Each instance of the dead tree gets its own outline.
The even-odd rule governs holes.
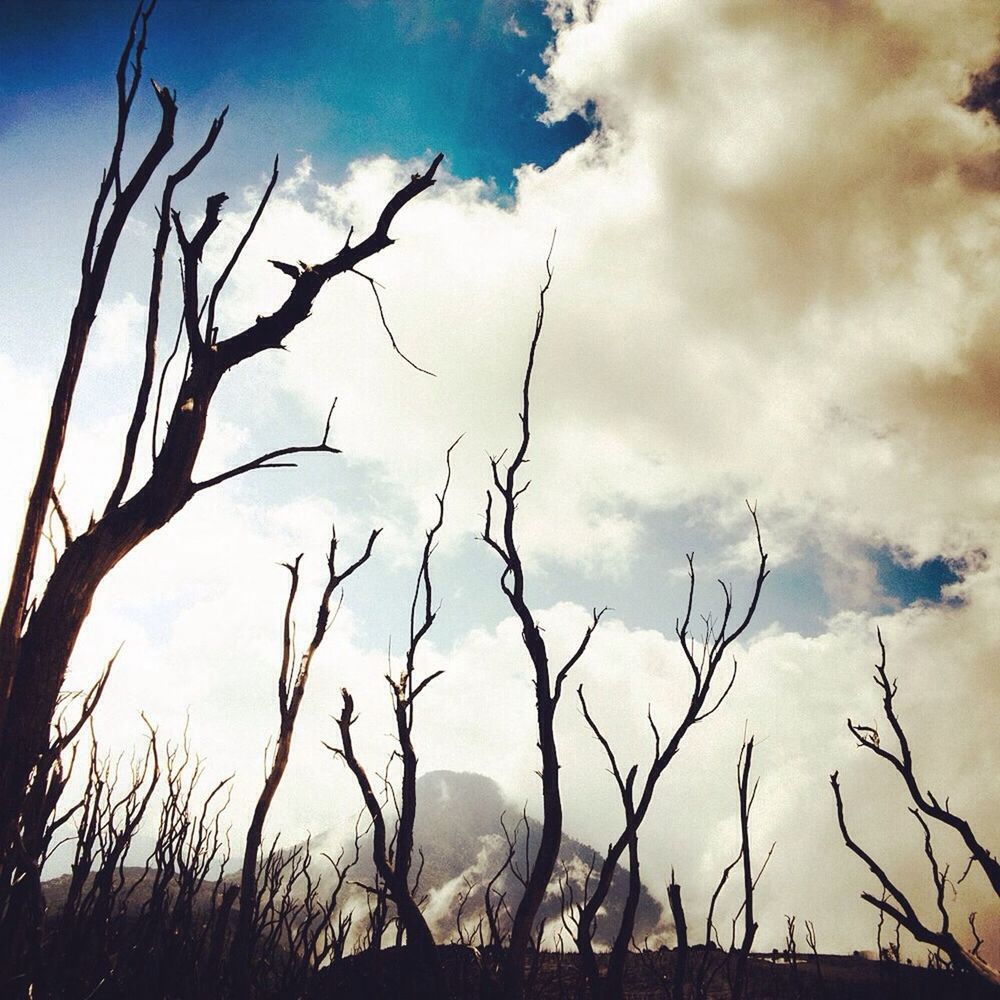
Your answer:
[[[504,956],[513,916],[508,899],[509,893],[508,879],[512,878],[520,884],[522,892],[526,881],[526,870],[530,869],[530,829],[525,808],[517,824],[512,829],[507,825],[505,813],[501,813],[499,821],[506,843],[506,851],[502,860],[486,883],[483,892],[483,904],[487,934],[483,934],[480,924],[480,952],[482,972],[482,995],[492,997],[502,977]],[[521,870],[515,858],[518,851],[518,836],[522,825],[525,832],[525,871]]]
[[[878,880],[882,889],[881,898],[865,891],[860,896],[882,913],[891,917],[917,940],[946,954],[954,969],[972,973],[1000,989],[1000,974],[975,953],[968,950],[955,938],[950,929],[950,918],[944,901],[948,870],[940,868],[933,849],[930,830],[919,809],[911,807],[910,811],[921,827],[924,834],[924,849],[930,866],[940,921],[939,927],[935,929],[922,920],[906,895],[895,885],[886,872],[871,856],[852,839],[846,824],[843,801],[836,771],[830,777],[836,804],[838,823],[846,846],[867,865],[870,871]]]
[[[1000,863],[976,834],[968,820],[953,811],[947,798],[942,803],[931,790],[924,791],[914,771],[912,749],[894,705],[899,681],[890,678],[886,669],[886,651],[881,630],[876,630],[880,656],[875,665],[874,680],[882,694],[882,708],[898,749],[893,749],[883,741],[876,726],[868,726],[847,720],[847,727],[860,746],[888,762],[902,779],[913,805],[911,811],[924,832],[924,849],[931,867],[931,873],[938,896],[938,907],[942,916],[941,929],[934,930],[921,923],[909,902],[894,891],[879,872],[872,868],[890,899],[876,900],[865,893],[865,898],[882,912],[891,915],[918,940],[941,950],[956,967],[972,970],[990,982],[1000,986],[1000,974],[981,959],[975,950],[969,952],[952,936],[944,903],[944,881],[934,856],[925,816],[951,828],[958,834],[969,853],[968,873],[974,865],[978,865],[995,893],[1000,897]],[[837,813],[845,843],[871,867],[874,862],[851,841],[843,817],[843,805],[835,774],[831,779],[837,803]]]
[[[670,882],[667,889],[668,900],[676,931],[677,941],[672,979],[671,996],[672,1000],[684,1000],[686,975],[689,950],[687,923],[682,901],[681,886],[676,883],[673,868]]]
[[[747,968],[752,945],[757,929],[753,907],[753,895],[774,850],[773,843],[755,876],[752,871],[749,829],[749,820],[759,781],[750,786],[753,744],[752,738],[743,742],[737,765],[737,781],[741,837],[739,853],[724,869],[710,900],[705,925],[705,939],[699,962],[694,961],[689,948],[687,922],[679,885],[672,870],[667,892],[678,940],[675,960],[672,993],[673,1000],[682,1000],[686,994],[685,980],[688,963],[692,966],[690,994],[696,1000],[702,1000],[711,995],[713,982],[724,968],[729,979],[729,994],[735,999],[747,995]],[[721,947],[715,925],[715,911],[718,900],[732,872],[742,862],[743,873],[743,900],[732,920],[732,936],[728,953]],[[740,916],[744,916],[744,930],[740,946],[736,947],[736,929]]]
[[[809,920],[805,920],[806,936],[807,945],[812,953],[816,974],[818,989],[821,998],[826,998],[826,987],[820,957],[817,946],[817,938],[814,924]]]
[[[40,962],[44,915],[41,880],[43,866],[54,849],[73,838],[68,836],[53,844],[55,837],[84,806],[85,796],[59,811],[60,801],[74,769],[79,749],[78,736],[91,719],[103,693],[115,659],[113,655],[98,679],[83,696],[79,715],[72,725],[66,725],[65,716],[70,703],[78,700],[76,695],[64,693],[53,728],[49,746],[38,762],[25,798],[21,819],[20,835],[16,844],[17,858],[8,862],[7,871],[19,876],[0,893],[0,978],[6,973],[21,976],[27,985]]]
[[[949,918],[943,902],[947,868],[942,875],[933,852],[930,830],[924,817],[932,819],[958,832],[970,855],[968,870],[975,864],[981,868],[994,892],[1000,897],[1000,863],[978,837],[967,820],[952,811],[948,799],[942,804],[932,791],[923,791],[915,773],[910,745],[895,708],[898,681],[889,679],[886,667],[886,648],[880,630],[876,631],[881,656],[875,666],[874,681],[882,693],[883,711],[899,750],[894,750],[884,744],[876,726],[862,725],[847,719],[847,726],[859,745],[889,763],[901,777],[914,806],[910,810],[924,831],[925,849],[937,895],[941,926],[935,930],[922,922],[905,896],[889,882],[885,873],[874,860],[852,841],[847,831],[842,800],[836,773],[831,777],[841,831],[847,846],[866,863],[882,884],[883,898],[877,900],[867,892],[862,896],[884,914],[892,916],[918,940],[942,951],[955,967],[971,971],[1000,987],[1000,974],[981,959],[975,950],[970,952],[961,945],[950,931]]]
[[[106,971],[108,955],[113,953],[121,928],[126,892],[125,863],[127,854],[159,781],[160,764],[155,730],[150,725],[147,749],[141,759],[133,759],[123,790],[119,763],[100,756],[93,731],[90,736],[89,766],[86,786],[74,809],[78,816],[76,841],[70,879],[61,913],[56,921],[55,947],[45,948],[47,962],[58,966],[65,982],[97,983]]]
[[[301,653],[296,649],[293,608],[298,588],[301,553],[291,564],[284,564],[291,577],[283,618],[281,663],[278,680],[279,730],[270,766],[248,828],[241,877],[239,920],[232,950],[233,974],[239,991],[248,996],[254,949],[253,930],[257,922],[257,870],[264,824],[275,794],[287,767],[296,720],[301,705],[313,660],[331,625],[331,600],[346,580],[369,559],[381,529],[372,531],[364,553],[341,573],[336,568],[338,537],[333,528],[327,558],[327,580],[319,602],[314,629],[307,645]]]
[[[742,1000],[747,984],[747,970],[750,953],[758,926],[754,918],[753,899],[756,882],[752,870],[749,829],[749,815],[757,789],[756,780],[752,792],[749,787],[754,742],[752,737],[742,746],[738,766],[738,779],[741,837],[741,851],[744,892],[742,911],[744,918],[744,932],[740,946],[736,953],[736,965],[733,985],[731,991],[733,1000]]]
[[[19,978],[3,983],[3,996],[89,996],[101,991],[113,996],[223,996],[222,983],[213,972],[212,956],[221,952],[221,941],[229,931],[228,915],[238,887],[225,887],[221,876],[229,855],[220,821],[227,802],[222,794],[230,779],[219,782],[198,807],[195,800],[202,765],[191,756],[186,738],[160,754],[155,730],[150,725],[148,747],[127,767],[102,755],[91,733],[86,781],[79,798],[49,822],[53,831],[76,819],[71,873],[50,899],[37,950],[40,961],[24,966]],[[137,847],[136,834],[163,776],[166,786],[159,814],[157,841],[143,866],[128,860]],[[211,868],[219,866],[213,889],[205,884]]]
[[[130,888],[130,894],[144,888],[149,894],[139,908],[139,916],[130,936],[134,944],[127,950],[134,964],[130,971],[136,981],[135,995],[155,995],[153,984],[167,995],[184,995],[192,993],[207,953],[216,964],[222,956],[214,949],[222,943],[229,929],[229,917],[238,889],[221,883],[229,858],[229,835],[222,822],[230,801],[232,775],[217,781],[198,804],[205,769],[203,761],[193,753],[186,730],[180,741],[167,746],[165,765],[166,789],[161,805],[156,841],[139,880]],[[213,909],[206,915],[202,912],[208,895]],[[208,891],[212,871],[217,872],[212,890]]]
[[[613,750],[589,712],[581,684],[577,690],[582,712],[590,728],[604,749],[619,792],[624,813],[628,853],[628,890],[619,925],[613,941],[606,971],[602,978],[597,970],[596,959],[592,963],[584,959],[583,968],[593,1000],[623,1000],[625,964],[633,934],[635,918],[641,891],[641,880],[638,847],[638,825],[635,812],[635,782],[638,772],[638,763],[632,766],[627,775],[623,777]],[[577,942],[583,935],[591,942],[594,931],[594,919],[589,917],[591,893],[587,892],[576,927]],[[591,924],[584,930],[583,922],[589,919]]]
[[[715,924],[715,913],[719,898],[732,872],[742,859],[742,841],[741,846],[734,860],[725,867],[711,897],[706,917],[705,946],[700,962],[694,971],[693,980],[693,995],[696,1000],[704,1000],[709,995],[713,982],[724,966],[728,969],[728,958],[721,947]],[[714,953],[720,953],[724,956],[720,962]],[[680,899],[678,890],[678,904]]]
[[[742,618],[730,632],[733,607],[733,587],[720,581],[725,596],[721,621],[717,624],[710,618],[705,618],[705,630],[700,643],[693,638],[690,631],[695,589],[694,555],[688,554],[689,580],[687,607],[683,623],[677,620],[676,633],[693,677],[693,686],[687,710],[664,747],[651,712],[646,715],[654,738],[653,761],[637,795],[636,786],[637,764],[623,778],[613,750],[589,711],[581,687],[578,694],[584,717],[608,757],[623,805],[625,820],[622,832],[608,850],[592,890],[581,909],[576,938],[582,968],[593,997],[611,1000],[622,996],[624,963],[632,936],[639,889],[637,841],[640,827],[652,802],[657,783],[677,753],[687,733],[719,708],[731,691],[737,675],[737,664],[734,658],[732,672],[722,692],[711,703],[709,697],[720,666],[730,647],[745,631],[753,618],[768,572],[755,508],[748,505],[753,522],[759,556],[757,573],[749,605]],[[629,858],[630,885],[628,900],[612,949],[607,975],[601,976],[593,946],[597,920],[611,887],[616,869],[627,849]]]
[[[559,778],[559,758],[554,729],[555,715],[567,676],[586,651],[589,641],[604,612],[594,610],[592,620],[572,655],[554,672],[545,642],[526,597],[524,566],[516,544],[515,517],[518,501],[530,483],[522,484],[520,474],[526,461],[530,440],[530,387],[536,352],[544,322],[545,298],[552,281],[551,248],[546,261],[546,280],[539,293],[539,304],[522,388],[521,433],[519,447],[504,471],[500,470],[504,455],[490,459],[493,482],[501,507],[499,526],[495,523],[493,490],[487,490],[484,538],[502,562],[500,587],[521,624],[523,644],[532,664],[534,675],[538,745],[541,757],[543,819],[539,844],[520,900],[515,910],[503,964],[503,995],[509,1000],[521,1000],[524,994],[525,961],[532,943],[535,918],[553,876],[562,837],[562,806]]]
[[[912,755],[908,739],[895,710],[894,701],[898,686],[897,679],[889,680],[886,669],[886,649],[880,630],[876,630],[881,659],[875,664],[874,679],[882,694],[884,713],[899,748],[897,753],[883,744],[876,727],[857,724],[848,719],[847,726],[860,745],[889,763],[901,777],[915,806],[922,814],[955,830],[963,841],[970,854],[970,862],[979,865],[995,893],[1000,897],[1000,862],[978,838],[967,820],[951,811],[947,798],[943,805],[931,791],[923,792],[914,771]]]
[[[337,961],[342,958],[345,940],[351,925],[350,914],[336,910],[347,875],[359,858],[359,840],[355,839],[353,857],[345,861],[346,847],[335,861],[327,855],[333,871],[333,887],[321,894],[322,878],[313,876],[313,861],[310,839],[287,850],[278,849],[276,837],[270,848],[261,855],[255,879],[257,886],[255,937],[254,987],[257,994],[268,997],[302,997],[308,995],[311,982],[328,960]],[[230,994],[239,1000],[254,995],[241,983]]]
[[[140,84],[149,18],[156,0],[137,8],[116,71],[118,110],[114,144],[98,190],[84,242],[80,285],[37,474],[33,483],[0,626],[0,896],[19,880],[23,806],[32,774],[49,745],[49,731],[69,661],[99,584],[123,557],[165,524],[199,493],[250,471],[293,464],[287,459],[302,453],[335,453],[327,429],[319,443],[280,448],[197,482],[193,477],[214,395],[226,373],[263,352],[282,347],[287,336],[307,318],[320,291],[333,277],[349,272],[393,243],[388,230],[399,210],[434,183],[441,155],[388,199],[371,233],[352,245],[350,236],[330,259],[299,267],[275,263],[292,281],[291,289],[275,310],[227,337],[216,326],[216,307],[225,286],[264,209],[277,179],[277,160],[257,212],[225,268],[205,296],[200,288],[202,251],[219,225],[224,193],[208,197],[203,220],[189,233],[172,204],[173,193],[211,150],[223,126],[225,111],[213,121],[202,144],[166,180],[161,201],[149,298],[143,370],[119,472],[100,517],[75,536],[59,507],[55,486],[77,384],[92,327],[123,229],[155,172],[173,145],[177,103],[169,88],[151,83],[161,114],[157,133],[131,176],[124,175],[123,154],[130,114]],[[182,257],[183,330],[188,354],[180,386],[162,429],[157,408],[150,414],[164,257],[170,232],[175,233]],[[66,543],[47,581],[36,580],[36,559],[51,507],[59,511]],[[149,427],[155,460],[143,482],[134,483],[136,444],[141,427]]]
[[[386,677],[391,693],[402,774],[398,806],[398,815],[394,832],[390,832],[385,811],[354,748],[351,727],[356,720],[353,699],[348,690],[343,690],[343,707],[338,721],[340,747],[326,746],[344,760],[357,782],[372,823],[373,843],[373,860],[378,878],[384,883],[415,961],[419,978],[418,995],[447,997],[447,988],[435,941],[424,917],[417,895],[420,872],[411,880],[414,850],[414,831],[417,811],[416,780],[418,761],[413,740],[415,699],[444,671],[436,671],[416,682],[416,659],[419,646],[436,620],[430,565],[438,534],[444,524],[445,504],[451,477],[451,455],[457,441],[446,452],[446,476],[443,489],[437,496],[438,518],[427,532],[410,611],[409,640],[403,671],[397,679],[390,674]]]

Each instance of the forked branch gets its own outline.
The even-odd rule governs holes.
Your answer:
[[[883,744],[875,727],[857,724],[848,718],[847,726],[859,745],[889,763],[902,778],[912,800],[921,813],[955,830],[961,837],[975,862],[981,867],[995,893],[1000,897],[1000,862],[978,838],[967,820],[951,811],[946,798],[944,806],[930,790],[923,792],[915,774],[910,744],[895,708],[895,698],[898,688],[898,680],[888,678],[886,663],[886,647],[880,630],[876,630],[881,659],[875,664],[874,679],[882,694],[884,714],[900,749],[895,752]]]
[[[554,872],[562,835],[562,806],[559,779],[559,758],[554,729],[555,714],[566,678],[586,650],[603,612],[594,611],[592,621],[574,652],[553,674],[544,637],[525,595],[525,574],[516,536],[515,519],[518,501],[530,484],[520,480],[531,440],[530,413],[530,392],[536,354],[545,319],[546,297],[553,279],[551,244],[545,263],[546,279],[539,292],[538,308],[522,386],[520,421],[521,433],[517,449],[504,470],[500,466],[506,452],[489,460],[494,487],[487,490],[483,539],[501,560],[500,587],[521,626],[522,642],[533,667],[543,807],[542,831],[537,851],[525,880],[525,890],[513,916],[508,947],[503,959],[503,995],[518,1000],[525,994],[525,960],[532,944],[535,919]],[[499,524],[495,523],[494,490],[500,507]]]
[[[689,583],[684,618],[676,622],[676,633],[693,681],[689,702],[686,711],[665,745],[661,743],[660,734],[652,720],[651,712],[647,713],[654,739],[653,761],[638,791],[633,810],[618,837],[610,846],[593,889],[582,910],[577,941],[583,967],[592,991],[621,990],[621,983],[602,984],[597,959],[593,949],[593,934],[597,919],[610,891],[617,868],[626,851],[631,855],[636,837],[651,804],[659,780],[678,752],[688,732],[716,712],[731,692],[737,675],[737,666],[734,658],[731,675],[720,693],[711,696],[720,666],[732,645],[748,628],[757,608],[764,582],[769,574],[755,507],[748,503],[759,557],[756,576],[746,611],[734,627],[730,627],[733,610],[733,592],[730,586],[723,584],[724,608],[718,625],[710,618],[705,618],[705,629],[700,643],[693,638],[691,630],[696,580],[693,555],[687,557]],[[608,753],[610,748],[588,716],[588,722]],[[620,773],[616,778],[621,787]]]
[[[316,445],[289,446],[266,453],[252,460],[202,482],[192,483],[190,488],[192,494],[208,489],[228,480],[249,472],[263,469],[296,467],[298,463],[277,460],[287,457],[311,453],[340,454],[341,450],[328,444],[331,420],[328,416],[322,440]],[[332,416],[333,407],[330,412]]]
[[[263,829],[270,807],[287,767],[294,730],[313,660],[329,629],[332,598],[344,582],[370,558],[379,530],[372,531],[363,554],[342,572],[336,569],[337,535],[334,526],[327,558],[327,580],[318,604],[315,628],[307,645],[298,657],[297,667],[292,668],[297,655],[294,640],[293,609],[299,586],[301,555],[285,566],[291,576],[282,622],[282,649],[278,681],[279,730],[273,755],[247,833],[240,887],[240,908],[236,934],[231,951],[231,969],[236,992],[248,996],[251,970],[255,947],[254,930],[257,926],[261,894],[259,862]]]
[[[865,863],[882,887],[882,897],[877,897],[867,891],[862,893],[862,898],[878,910],[894,919],[917,940],[943,952],[955,967],[974,973],[996,987],[1000,987],[1000,974],[973,952],[968,951],[950,932],[948,918],[943,902],[945,883],[932,849],[929,829],[917,810],[911,810],[920,823],[925,835],[925,851],[930,863],[937,896],[937,904],[942,917],[941,927],[935,930],[922,921],[909,899],[891,879],[877,861],[853,840],[847,827],[837,772],[833,772],[830,779],[835,799],[839,827],[846,846]]]

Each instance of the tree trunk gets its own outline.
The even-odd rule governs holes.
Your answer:
[[[55,568],[19,642],[6,722],[0,742],[0,828],[11,836],[16,827],[32,769],[49,744],[49,728],[73,650],[99,584],[121,559],[184,507],[193,494],[191,474],[203,439],[208,406],[223,371],[216,365],[206,365],[196,369],[182,389],[161,454],[146,485],[120,508],[114,509],[82,535],[70,542]],[[192,408],[183,411],[180,400],[196,400]]]

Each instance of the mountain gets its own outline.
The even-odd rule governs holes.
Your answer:
[[[417,783],[417,817],[414,840],[423,857],[418,896],[426,896],[425,917],[438,940],[454,939],[459,907],[465,897],[461,921],[470,932],[484,914],[484,889],[501,867],[509,852],[500,817],[511,836],[517,835],[515,861],[521,874],[540,840],[541,824],[527,816],[527,838],[522,810],[506,801],[497,783],[483,774],[435,770],[420,777]],[[564,882],[564,895],[581,903],[588,872],[597,872],[604,859],[595,849],[564,833],[558,863],[539,915],[553,941],[561,930],[565,944],[571,943],[560,921],[561,904],[560,881]],[[600,946],[609,945],[617,930],[627,892],[628,874],[620,865],[599,919],[594,941]],[[663,909],[643,885],[636,918],[634,938],[639,942],[659,927]],[[493,885],[496,891],[506,894],[506,903],[513,910],[523,889],[515,876],[506,870]],[[370,844],[362,845],[362,860],[351,877],[370,886],[374,879],[374,868],[370,858]],[[419,855],[414,853],[413,877],[422,863]]]

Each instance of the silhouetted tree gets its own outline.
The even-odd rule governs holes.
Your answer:
[[[672,990],[673,1000],[685,1000],[687,970],[690,965],[690,995],[696,1000],[703,1000],[713,994],[713,983],[724,970],[729,981],[728,993],[734,1000],[749,995],[749,960],[757,929],[754,908],[754,892],[774,850],[773,844],[755,875],[752,869],[749,823],[750,815],[756,796],[759,778],[750,786],[754,741],[752,737],[742,743],[737,766],[737,782],[740,828],[740,849],[733,861],[725,867],[710,900],[705,923],[705,939],[698,960],[691,954],[687,921],[682,900],[681,886],[677,884],[673,869],[667,893],[677,935],[677,943]],[[742,861],[743,899],[732,920],[732,935],[728,949],[722,948],[715,924],[715,913],[718,900],[732,872]],[[740,916],[744,918],[743,933],[739,946],[735,943]]]
[[[694,680],[687,710],[664,747],[651,712],[647,716],[654,743],[653,761],[637,795],[636,787],[637,763],[623,776],[614,752],[589,710],[581,684],[577,692],[584,717],[606,754],[622,800],[625,822],[621,833],[609,849],[594,883],[582,905],[576,927],[576,941],[584,973],[594,1000],[621,1000],[625,962],[632,937],[640,889],[638,842],[639,830],[651,804],[658,781],[676,755],[687,732],[718,710],[732,689],[738,671],[734,658],[732,672],[721,694],[709,701],[719,667],[731,646],[747,629],[755,612],[768,571],[755,509],[748,504],[754,527],[759,557],[757,573],[748,607],[743,617],[730,632],[733,604],[732,587],[723,583],[724,606],[720,622],[705,618],[705,630],[700,643],[690,633],[695,591],[694,554],[688,554],[688,600],[683,624],[678,618],[675,631]],[[628,850],[629,896],[613,944],[606,973],[600,973],[593,943],[597,920],[607,898],[618,864]],[[747,766],[752,752],[752,740],[746,749]],[[749,851],[745,863],[749,866]]]
[[[295,724],[305,691],[313,659],[324,639],[331,624],[331,600],[346,580],[370,558],[380,528],[371,533],[364,553],[341,573],[336,568],[338,538],[334,527],[327,557],[327,580],[319,602],[314,629],[306,647],[300,651],[296,649],[293,608],[298,588],[301,553],[291,564],[284,564],[291,577],[283,619],[281,663],[278,680],[279,730],[270,766],[248,828],[241,874],[240,905],[237,930],[231,953],[234,980],[238,994],[249,995],[254,954],[255,939],[258,935],[258,863],[264,824],[275,794],[287,767]]]
[[[451,454],[457,441],[446,452],[447,475],[441,493],[437,495],[438,518],[427,531],[410,610],[409,639],[403,671],[399,677],[385,676],[391,692],[401,768],[400,794],[391,796],[399,804],[394,833],[390,833],[385,810],[354,748],[351,729],[355,719],[353,698],[346,688],[342,691],[343,705],[338,721],[340,747],[326,746],[344,760],[356,780],[372,823],[373,841],[373,860],[376,872],[395,908],[408,945],[414,958],[416,996],[446,997],[448,992],[433,935],[423,915],[417,895],[420,871],[411,882],[417,807],[416,782],[418,761],[413,740],[415,699],[444,671],[438,670],[416,682],[415,675],[418,648],[436,620],[430,564],[438,533],[444,525],[445,504],[451,477]],[[380,928],[373,928],[373,934],[380,934]]]
[[[259,220],[277,181],[277,159],[258,209],[226,266],[205,295],[199,282],[202,253],[218,226],[225,193],[208,196],[203,221],[189,234],[172,204],[173,193],[211,150],[224,124],[225,110],[212,123],[202,144],[166,179],[160,204],[146,323],[144,364],[119,472],[101,516],[75,535],[54,490],[77,384],[108,275],[126,223],[173,144],[177,104],[170,89],[151,82],[161,115],[157,133],[131,176],[124,175],[123,154],[130,115],[142,75],[148,22],[156,0],[137,8],[116,70],[117,122],[112,150],[98,189],[84,242],[80,285],[37,473],[33,484],[0,623],[0,914],[4,919],[0,938],[21,918],[11,910],[11,894],[37,860],[26,832],[25,802],[32,779],[47,758],[52,724],[69,660],[99,584],[123,557],[165,524],[199,493],[249,471],[285,465],[296,453],[337,453],[329,441],[329,422],[319,443],[280,448],[197,482],[193,477],[215,391],[229,371],[267,350],[277,348],[308,315],[321,289],[335,276],[355,271],[361,262],[391,245],[389,227],[399,210],[434,183],[441,155],[387,200],[371,233],[352,245],[353,230],[335,255],[308,267],[272,262],[293,281],[289,293],[275,310],[227,337],[216,326],[216,306],[230,276]],[[182,256],[183,335],[186,339],[186,359],[180,387],[161,428],[159,402],[150,407],[155,370],[164,256],[171,231],[175,234]],[[57,515],[63,533],[62,546],[47,582],[36,579],[37,556],[51,511]],[[144,480],[134,485],[137,443],[141,428],[148,425],[153,446],[152,468]]]
[[[747,970],[749,957],[758,926],[754,916],[754,892],[756,884],[752,869],[749,829],[749,816],[758,785],[757,780],[750,791],[750,777],[754,741],[752,736],[742,747],[738,767],[738,780],[741,838],[741,855],[744,892],[742,910],[744,921],[744,933],[739,947],[736,952],[735,974],[731,992],[733,1000],[742,1000],[747,988]]]
[[[523,642],[534,671],[538,744],[540,750],[543,818],[538,848],[526,876],[523,895],[515,908],[503,963],[502,988],[506,1000],[519,1000],[524,994],[525,962],[533,940],[534,921],[553,875],[562,836],[562,810],[558,751],[554,729],[555,715],[567,676],[583,655],[604,611],[595,610],[590,624],[572,655],[554,671],[543,635],[526,598],[524,566],[517,545],[515,522],[517,502],[530,484],[521,482],[520,474],[527,457],[530,440],[530,388],[536,351],[544,323],[545,298],[552,281],[551,250],[545,264],[547,279],[539,294],[539,305],[522,388],[521,437],[517,450],[505,470],[501,471],[502,454],[490,460],[494,488],[501,504],[498,526],[495,519],[493,490],[487,491],[484,539],[503,562],[500,587],[521,624]]]
[[[884,744],[876,726],[859,725],[848,718],[847,725],[858,744],[889,763],[899,774],[914,804],[910,811],[923,831],[925,849],[935,890],[940,922],[938,928],[933,928],[920,918],[907,896],[893,882],[878,862],[853,840],[847,828],[844,806],[837,771],[831,777],[841,833],[847,847],[865,863],[881,884],[882,894],[880,899],[865,891],[861,897],[885,914],[893,918],[917,940],[943,952],[955,967],[973,972],[1000,988],[1000,974],[978,955],[978,948],[970,952],[955,937],[950,928],[950,918],[944,901],[948,870],[940,868],[933,849],[930,829],[924,817],[932,819],[956,831],[970,852],[970,866],[976,864],[982,869],[994,891],[1000,897],[1000,864],[977,836],[968,821],[952,811],[946,797],[944,804],[930,791],[923,792],[915,774],[909,741],[896,712],[894,702],[898,687],[897,680],[888,678],[886,667],[886,648],[879,629],[877,636],[881,658],[876,662],[874,679],[882,694],[884,713],[899,750],[894,750]]]

